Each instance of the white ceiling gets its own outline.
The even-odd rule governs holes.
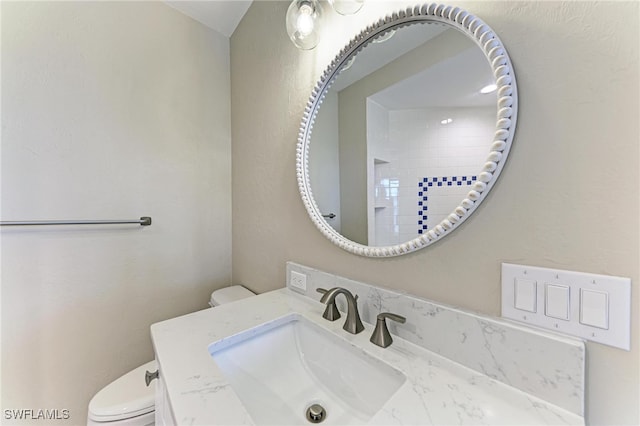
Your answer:
[[[378,103],[388,109],[413,109],[443,107],[470,107],[495,106],[496,100],[496,93],[484,95],[479,92],[482,87],[495,82],[491,68],[482,50],[475,46],[471,47],[450,58],[444,60],[430,67],[375,94],[371,98]]]
[[[371,99],[388,109],[413,109],[437,107],[486,106],[495,105],[496,99],[495,94],[488,96],[479,93],[480,89],[495,80],[488,62],[482,50],[469,40],[467,48],[456,55],[443,60],[415,74],[372,95]],[[350,68],[341,72],[332,86],[332,90],[339,91],[413,50],[426,44],[442,42],[434,38],[446,31],[457,31],[440,25],[413,25],[400,29],[389,39],[381,43],[373,43],[359,52]]]
[[[164,1],[167,5],[196,20],[222,34],[227,37],[230,37],[251,4],[253,0],[205,0],[201,1],[179,0],[174,1]]]

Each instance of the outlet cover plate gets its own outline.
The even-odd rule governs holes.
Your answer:
[[[307,288],[306,283],[306,278],[307,278],[306,274],[303,274],[295,271],[291,271],[290,278],[290,285],[292,288],[304,293],[304,291],[305,293]]]

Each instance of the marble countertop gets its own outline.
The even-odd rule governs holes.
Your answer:
[[[255,424],[238,397],[208,352],[209,345],[290,314],[297,314],[333,333],[361,350],[403,372],[408,379],[368,424],[383,425],[425,424],[522,425],[566,424],[583,426],[584,418],[461,365],[396,336],[392,345],[387,348],[380,348],[368,342],[374,327],[365,323],[365,331],[355,336],[342,330],[343,320],[332,322],[322,319],[323,304],[284,288],[239,301],[154,324],[151,329],[154,348],[170,406],[178,425],[248,425]]]

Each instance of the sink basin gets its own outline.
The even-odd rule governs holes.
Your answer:
[[[311,405],[318,404],[324,408],[326,416],[321,424],[366,424],[407,379],[401,372],[381,361],[357,349],[348,342],[299,315],[293,314],[272,322],[212,344],[207,349],[233,388],[255,423],[261,425],[307,424],[306,412]]]

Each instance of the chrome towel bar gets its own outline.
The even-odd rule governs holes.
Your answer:
[[[39,221],[0,221],[0,226],[24,226],[57,225],[96,225],[119,224],[139,224],[142,226],[149,226],[152,222],[151,217],[142,217],[138,220],[61,220]]]

